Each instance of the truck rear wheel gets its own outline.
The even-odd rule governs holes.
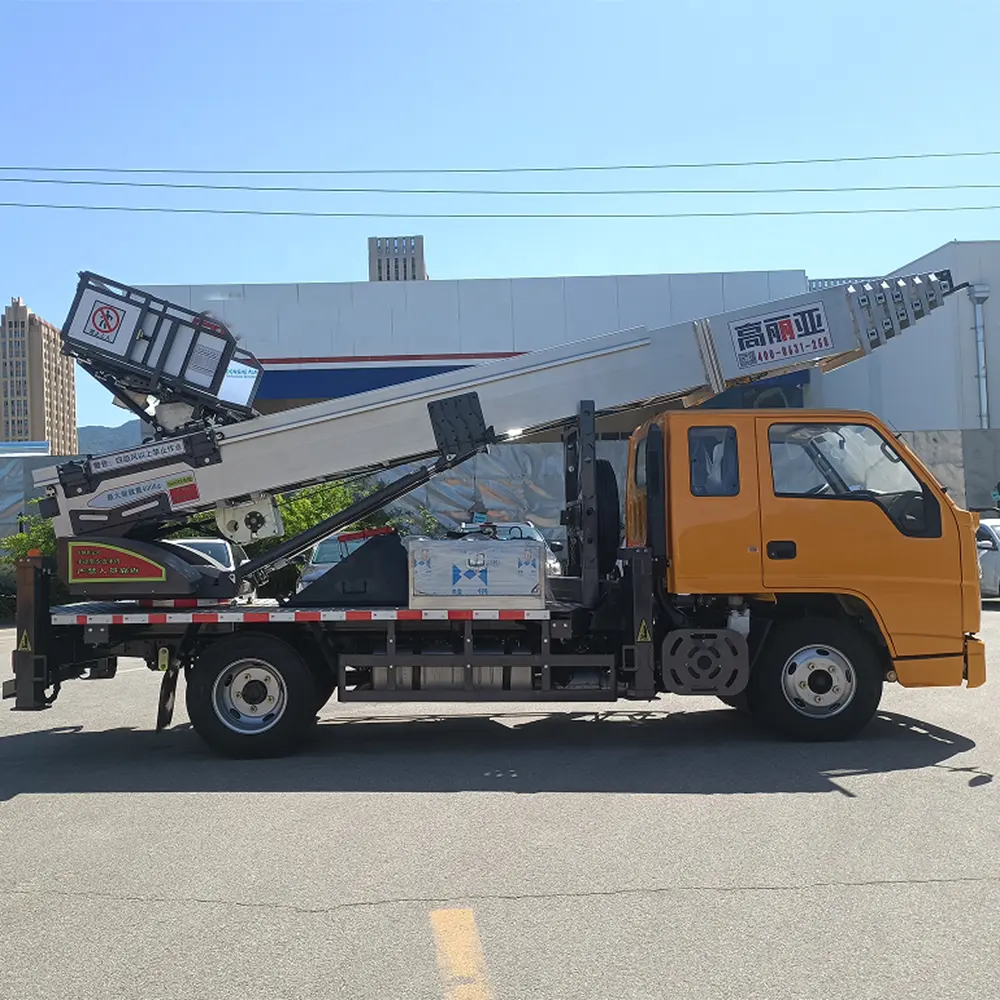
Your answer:
[[[876,650],[864,635],[850,625],[833,619],[808,617],[777,624],[772,630],[751,674],[747,691],[749,709],[753,715],[770,728],[791,739],[809,741],[840,740],[857,735],[871,720],[877,711],[883,687],[883,672]]]
[[[281,640],[264,634],[226,636],[206,647],[199,655],[189,675],[186,692],[188,714],[197,733],[215,752],[234,757],[260,757],[277,756],[291,752],[305,739],[315,723],[317,694],[313,673],[297,652]]]

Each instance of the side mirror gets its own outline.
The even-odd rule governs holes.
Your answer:
[[[549,547],[553,553],[563,551],[564,547],[563,542],[555,540],[557,541],[549,541]]]
[[[977,540],[977,549],[984,551],[996,551],[997,547],[996,543],[990,540]]]

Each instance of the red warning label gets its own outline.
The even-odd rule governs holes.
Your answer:
[[[199,500],[200,496],[197,484],[193,475],[183,475],[167,480],[166,485],[171,505],[177,506]]]
[[[84,331],[85,334],[108,343],[113,343],[121,326],[124,316],[124,312],[120,307],[98,300],[94,305]]]
[[[167,576],[164,566],[124,547],[101,543],[86,543],[71,540],[68,544],[69,567],[68,582],[73,583],[104,581],[163,582]]]

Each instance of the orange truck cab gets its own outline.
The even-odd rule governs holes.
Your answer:
[[[875,649],[884,669],[884,679],[909,687],[979,685],[985,682],[985,646],[976,636],[981,624],[975,515],[958,507],[910,449],[872,414],[852,411],[671,410],[644,423],[631,436],[626,497],[626,545],[650,547],[660,554],[659,581],[673,600],[694,602],[727,594],[734,608],[750,608],[750,620],[765,623],[837,619]],[[821,700],[799,681],[804,697]]]

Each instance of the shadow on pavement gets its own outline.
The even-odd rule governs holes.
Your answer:
[[[838,777],[896,772],[935,766],[976,747],[971,739],[904,716],[882,712],[857,740],[842,743],[806,744],[777,742],[759,731],[748,718],[735,711],[721,709],[695,712],[507,713],[501,715],[375,715],[323,721],[307,751],[291,758],[254,761],[225,760],[210,755],[187,724],[162,733],[123,728],[101,731],[59,728],[0,737],[0,802],[21,794],[108,792],[309,792],[599,792],[669,794],[730,794],[794,792],[848,792],[837,784]],[[993,776],[973,768],[952,768],[974,787],[991,782]]]

